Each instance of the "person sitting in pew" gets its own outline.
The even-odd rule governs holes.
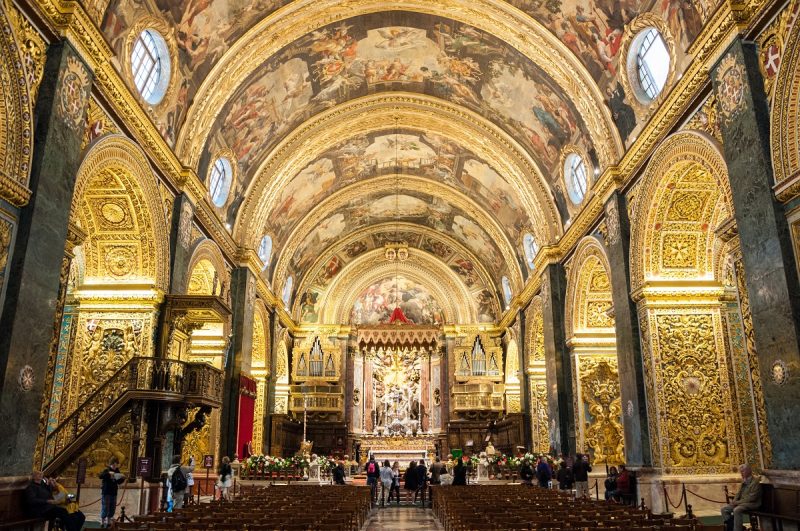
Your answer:
[[[726,530],[731,531],[743,531],[743,513],[750,510],[754,510],[759,508],[761,504],[762,489],[759,478],[753,476],[752,469],[749,464],[743,464],[738,468],[742,478],[742,483],[739,490],[733,500],[728,504],[722,507],[721,511]]]

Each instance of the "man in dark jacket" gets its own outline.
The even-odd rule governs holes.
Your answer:
[[[592,471],[592,468],[589,462],[589,456],[584,454],[577,454],[575,462],[572,468],[572,473],[576,489],[575,497],[578,498],[584,497],[589,498],[588,477],[588,473]]]
[[[102,480],[101,491],[101,528],[108,528],[112,527],[113,517],[115,513],[118,490],[118,485],[124,482],[125,478],[119,469],[119,461],[116,457],[112,457],[108,465],[98,477]]]
[[[345,470],[342,462],[340,461],[333,470],[333,476],[334,484],[339,485],[346,485],[345,478]]]
[[[536,468],[536,477],[537,477],[539,486],[543,488],[549,488],[552,477],[552,471],[548,462],[546,458],[540,458]]]
[[[415,470],[417,481],[417,488],[414,495],[414,503],[416,503],[418,495],[422,495],[422,503],[424,507],[426,496],[426,490],[428,487],[428,471],[424,461],[421,459]]]
[[[522,484],[532,486],[532,481],[534,477],[534,471],[528,459],[524,459],[520,467],[519,473],[520,479]]]
[[[438,457],[436,457],[435,462],[431,466],[430,470],[431,476],[430,483],[436,485],[440,484],[441,482],[440,478],[442,473],[446,472],[446,467],[441,463],[441,459]]]
[[[557,480],[559,484],[559,490],[571,490],[573,487],[573,481],[572,470],[568,467],[566,461],[561,461],[559,469],[557,472]]]
[[[462,459],[459,457],[453,471],[453,479],[452,486],[459,486],[466,485],[467,468],[464,464]]]
[[[74,517],[74,519],[64,507],[59,506],[57,500],[54,499],[53,494],[47,483],[43,483],[43,473],[40,471],[34,471],[31,477],[31,481],[25,491],[25,510],[26,514],[33,518],[44,518],[48,520],[52,520],[57,518],[61,520],[66,531],[79,531],[83,523],[83,518]],[[84,515],[80,513],[80,517]]]

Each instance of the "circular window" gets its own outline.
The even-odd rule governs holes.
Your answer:
[[[634,91],[638,99],[644,103],[648,103],[654,100],[662,91],[667,81],[671,60],[667,45],[661,33],[655,27],[648,27],[641,31],[635,38],[632,44],[630,53],[635,57],[629,58],[629,64],[635,69],[636,77],[634,85]]]
[[[211,169],[209,180],[209,193],[213,203],[218,207],[224,206],[227,200],[231,186],[233,173],[230,161],[226,158],[220,156],[214,163]]]
[[[272,249],[272,240],[269,235],[265,235],[262,239],[259,246],[257,253],[263,264],[262,270],[265,270],[269,267]]]
[[[152,29],[146,29],[139,35],[134,43],[131,54],[131,69],[135,86],[145,101],[152,105],[158,104],[165,95],[170,76],[170,62],[168,49],[164,38],[156,31]]]
[[[289,276],[287,279],[284,286],[282,294],[282,299],[286,308],[289,309],[291,300],[293,285],[293,277]]]
[[[523,238],[523,247],[529,268],[534,270],[534,260],[539,250],[539,246],[534,237],[530,233],[526,233]]]
[[[503,276],[501,281],[502,285],[503,293],[506,306],[508,308],[513,297],[509,279],[507,277]]]
[[[585,196],[588,185],[587,172],[585,163],[581,156],[576,153],[571,153],[565,158],[564,169],[564,174],[568,192],[571,201],[575,204],[581,203]]]

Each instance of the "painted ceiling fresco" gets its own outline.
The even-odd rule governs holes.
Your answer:
[[[626,95],[619,80],[620,73],[624,74],[625,58],[620,58],[620,49],[626,25],[638,15],[651,12],[663,18],[676,44],[680,72],[685,52],[700,32],[704,22],[712,13],[718,2],[714,0],[545,0],[509,0],[512,4],[536,19],[558,37],[584,65],[598,84],[605,97],[623,141],[629,144],[631,135],[637,128],[636,118],[630,104],[631,95]]]
[[[504,262],[498,246],[470,215],[440,198],[431,196],[425,193],[405,191],[399,194],[380,192],[366,193],[350,201],[346,205],[331,213],[303,238],[291,260],[288,274],[297,277],[301,276],[329,246],[345,238],[355,230],[385,222],[404,222],[427,226],[459,242],[481,260],[484,265],[494,276],[497,286],[501,277],[507,274],[509,265]]]
[[[400,275],[395,277],[382,279],[366,288],[357,298],[350,315],[350,324],[357,325],[372,325],[388,323],[391,314],[396,307],[400,308],[408,319],[414,324],[435,325],[444,323],[444,315],[440,305],[427,288]]]
[[[585,126],[573,105],[560,94],[559,87],[532,62],[494,37],[467,25],[416,13],[390,12],[362,16],[325,27],[306,36],[267,60],[232,96],[212,129],[206,152],[214,152],[221,148],[232,148],[244,175],[250,175],[280,139],[312,115],[349,99],[380,91],[403,90],[426,93],[465,106],[491,120],[526,146],[545,174],[551,174],[559,162],[559,149],[572,143],[592,152]]]
[[[319,305],[323,294],[333,281],[346,265],[365,253],[389,243],[406,243],[411,248],[416,248],[435,256],[443,262],[459,276],[475,302],[479,322],[494,322],[498,314],[497,296],[492,293],[496,291],[491,284],[491,279],[485,279],[471,257],[467,256],[456,247],[437,234],[425,234],[417,230],[408,230],[388,227],[388,230],[381,230],[367,234],[338,246],[312,269],[308,270],[309,279],[300,279],[301,292],[297,297],[299,310],[296,314],[302,322],[313,323],[318,322],[320,310]]]
[[[101,30],[117,56],[116,66],[121,71],[121,58],[127,53],[125,47],[130,29],[142,19],[152,17],[163,21],[172,28],[179,55],[176,61],[173,57],[172,67],[177,69],[174,85],[178,88],[169,92],[165,101],[152,110],[151,115],[166,141],[174,147],[177,133],[185,118],[187,107],[210,71],[232,44],[260,20],[290,1],[287,0],[111,0],[101,25]]]
[[[335,192],[360,180],[393,171],[397,168],[404,173],[427,177],[435,181],[445,183],[468,196],[489,212],[503,229],[511,242],[521,241],[522,233],[529,229],[532,223],[522,206],[522,202],[513,187],[493,169],[469,151],[450,140],[436,135],[403,130],[399,131],[383,131],[348,139],[323,154],[304,169],[282,189],[269,216],[271,223],[266,229],[278,249],[282,247],[301,219],[311,211],[310,207],[318,204]],[[229,210],[229,221],[233,222],[235,206]]]

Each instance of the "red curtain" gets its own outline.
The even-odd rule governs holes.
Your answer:
[[[245,376],[240,376],[238,415],[237,452],[241,460],[250,455],[250,446],[253,436],[255,405],[257,389],[257,382]]]

